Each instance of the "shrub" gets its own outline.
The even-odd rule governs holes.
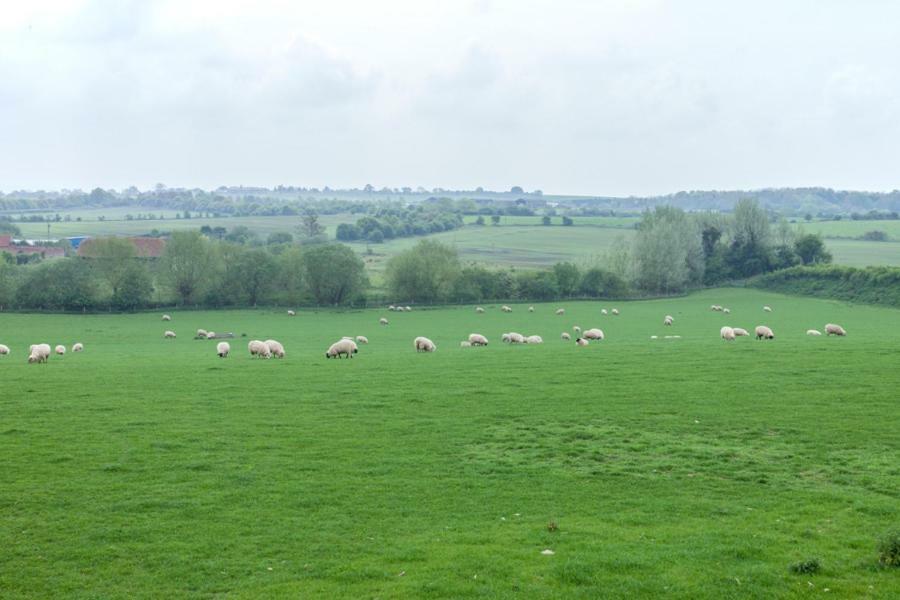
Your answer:
[[[790,571],[796,574],[814,574],[819,572],[821,568],[821,564],[819,558],[812,558],[798,562],[790,566]]]
[[[900,567],[900,530],[895,530],[885,535],[879,543],[878,549],[879,551],[879,561],[881,565],[892,567]]]

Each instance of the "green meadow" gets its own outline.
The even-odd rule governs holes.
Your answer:
[[[394,312],[285,310],[175,312],[166,324],[157,313],[122,315],[0,314],[0,341],[12,350],[0,359],[0,516],[0,597],[11,598],[75,597],[404,598],[540,597],[545,598],[895,598],[900,596],[900,569],[879,566],[878,540],[900,526],[900,368],[900,311],[738,289],[719,289],[677,298],[635,302],[572,302],[515,306],[509,315],[490,304],[480,316],[472,306]],[[29,343],[85,344],[85,352],[52,357],[47,365],[26,364]],[[719,328],[726,324],[750,329],[762,323],[774,328],[775,341],[719,340]],[[325,360],[324,350],[343,335],[370,338],[353,360]],[[245,344],[253,339],[278,338],[288,350],[284,360],[250,359]],[[218,359],[214,342],[191,339],[196,328],[234,333],[231,357]],[[574,326],[603,328],[607,340],[583,348],[559,338]],[[543,345],[511,346],[499,343],[502,332],[543,335]],[[847,338],[807,337],[805,331],[830,321],[845,326]],[[437,353],[416,354],[411,341],[420,334],[436,341]],[[476,331],[492,341],[486,348],[461,348],[458,342]],[[818,572],[795,574],[791,565],[816,560]],[[711,303],[728,306],[730,315],[709,311]],[[675,317],[674,327],[661,326],[666,313]],[[620,316],[603,316],[599,310],[615,307]],[[176,340],[162,339],[166,328],[179,334]]]

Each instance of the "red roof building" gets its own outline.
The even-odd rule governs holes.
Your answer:
[[[60,247],[37,245],[17,244],[13,244],[12,237],[8,235],[0,235],[0,252],[8,252],[15,255],[22,254],[30,255],[31,254],[39,254],[44,258],[56,258],[65,256],[65,249]]]

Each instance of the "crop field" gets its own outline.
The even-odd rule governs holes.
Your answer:
[[[900,241],[900,220],[853,220],[845,219],[840,221],[825,221],[799,222],[797,226],[809,233],[819,233],[826,238],[857,238],[870,231],[884,231],[890,240]]]
[[[168,324],[156,313],[125,315],[0,314],[0,341],[13,351],[0,359],[0,457],[0,597],[336,597],[357,598],[440,597],[897,598],[900,594],[900,569],[879,566],[878,540],[900,526],[900,368],[900,311],[737,289],[720,289],[680,298],[635,302],[568,302],[502,313],[492,304],[479,316],[471,306],[411,311],[301,311],[289,318],[284,310],[176,312]],[[86,345],[83,353],[51,357],[48,364],[26,364],[27,346],[39,342]],[[776,340],[723,342],[717,335],[721,325],[773,327]],[[352,360],[325,360],[324,350],[342,336],[367,335],[370,341]],[[245,349],[249,338],[282,340],[288,352],[284,360],[252,360]],[[190,339],[200,328],[236,334],[228,359],[215,356],[215,342]],[[574,326],[603,328],[607,339],[583,348],[559,338]],[[544,345],[508,346],[498,340],[505,331],[543,335]],[[841,323],[850,334],[846,338],[806,337],[806,328],[823,329],[826,322]],[[437,353],[416,354],[411,341],[420,334],[436,341]],[[473,331],[491,339],[486,348],[461,348],[458,343]],[[815,559],[818,572],[795,574],[790,566]],[[713,302],[731,308],[730,316],[708,310]],[[621,316],[602,316],[599,309],[616,306]],[[665,314],[675,316],[674,327],[661,326]],[[163,340],[164,329],[177,331],[177,340]]]
[[[900,242],[876,242],[846,239],[825,239],[827,250],[832,253],[835,264],[857,267],[874,266],[900,266]]]

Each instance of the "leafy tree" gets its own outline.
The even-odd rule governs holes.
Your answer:
[[[727,261],[733,274],[739,277],[747,277],[771,270],[774,258],[771,251],[771,236],[769,220],[767,215],[755,199],[744,199],[737,203],[734,210],[732,225],[732,242],[727,255]]]
[[[247,245],[257,238],[256,234],[250,230],[247,226],[241,225],[235,227],[228,233],[224,236],[224,240],[234,243]]]
[[[551,224],[551,217],[549,216],[543,216],[542,219],[542,225],[546,226],[550,226]]]
[[[594,267],[586,271],[581,279],[579,290],[582,294],[592,297],[620,298],[628,296],[629,291],[627,282],[621,277],[611,272]]]
[[[684,290],[688,285],[701,281],[703,273],[703,251],[701,237],[696,222],[680,209],[664,206],[644,213],[635,239],[634,248],[635,261],[637,270],[636,277],[638,285],[645,290],[667,293]]]
[[[175,231],[171,236],[165,248],[162,259],[162,276],[182,304],[187,304],[198,299],[206,286],[209,284],[210,268],[213,264],[213,257],[208,240],[197,231]]]
[[[9,308],[13,303],[15,299],[18,282],[18,272],[14,263],[7,260],[0,260],[0,311]],[[4,252],[4,258],[12,255]]]
[[[17,291],[17,303],[23,307],[54,310],[83,310],[95,307],[97,295],[95,283],[90,267],[83,260],[60,259],[46,262],[26,269],[20,286]]]
[[[572,263],[566,262],[554,264],[553,273],[556,279],[559,294],[563,297],[570,297],[574,295],[578,288],[581,277],[578,267]]]
[[[497,226],[500,224],[500,215],[491,215],[491,219],[492,225]]]
[[[311,247],[303,253],[304,279],[312,295],[319,304],[339,305],[351,302],[363,292],[368,283],[365,275],[363,262],[348,246],[341,244],[324,244]]]
[[[256,248],[252,249],[243,249],[237,254],[236,259],[230,268],[235,272],[243,296],[251,306],[256,306],[270,287],[276,271],[277,265],[274,256],[264,249]]]
[[[562,225],[565,226],[572,226],[575,224],[574,223],[573,219],[567,216],[563,216],[562,219]]]
[[[481,226],[485,225],[485,221],[483,216],[479,215],[475,221],[475,224]]]
[[[0,234],[7,235],[18,236],[22,235],[19,227],[7,220],[0,219]]]
[[[337,226],[336,233],[336,239],[340,241],[353,241],[360,238],[360,231],[356,224],[342,223]]]
[[[299,234],[306,239],[314,239],[324,235],[325,231],[325,227],[320,224],[318,220],[318,214],[314,211],[310,210],[305,213],[301,219],[301,223],[299,224],[297,229]]]
[[[85,241],[85,254],[90,257],[88,260],[91,266],[110,287],[113,297],[117,296],[131,264],[135,260],[136,250],[134,243],[125,238],[113,237],[101,237]]]
[[[552,271],[539,271],[537,272],[525,271],[518,273],[516,278],[519,294],[522,298],[526,298],[536,300],[550,300],[560,297],[560,292],[556,277]]]
[[[422,240],[412,248],[393,257],[387,264],[387,277],[388,287],[393,297],[398,300],[425,302],[436,302],[448,300],[460,270],[460,264],[457,252],[453,247],[431,240]]]
[[[116,288],[111,299],[111,305],[118,310],[133,310],[147,305],[153,292],[152,278],[146,265],[139,258],[128,263]]]
[[[821,236],[817,234],[806,234],[797,237],[794,243],[794,250],[804,265],[808,265],[822,263],[830,263],[832,260],[832,255],[827,250],[824,242]]]
[[[382,243],[384,240],[384,235],[380,229],[374,229],[367,235],[367,240],[372,243]]]
[[[510,190],[510,193],[515,194],[523,194],[524,192],[523,188],[519,186],[512,186]]]
[[[285,232],[273,232],[268,236],[267,241],[267,245],[285,244],[289,244],[293,243],[293,235],[289,233]]]

